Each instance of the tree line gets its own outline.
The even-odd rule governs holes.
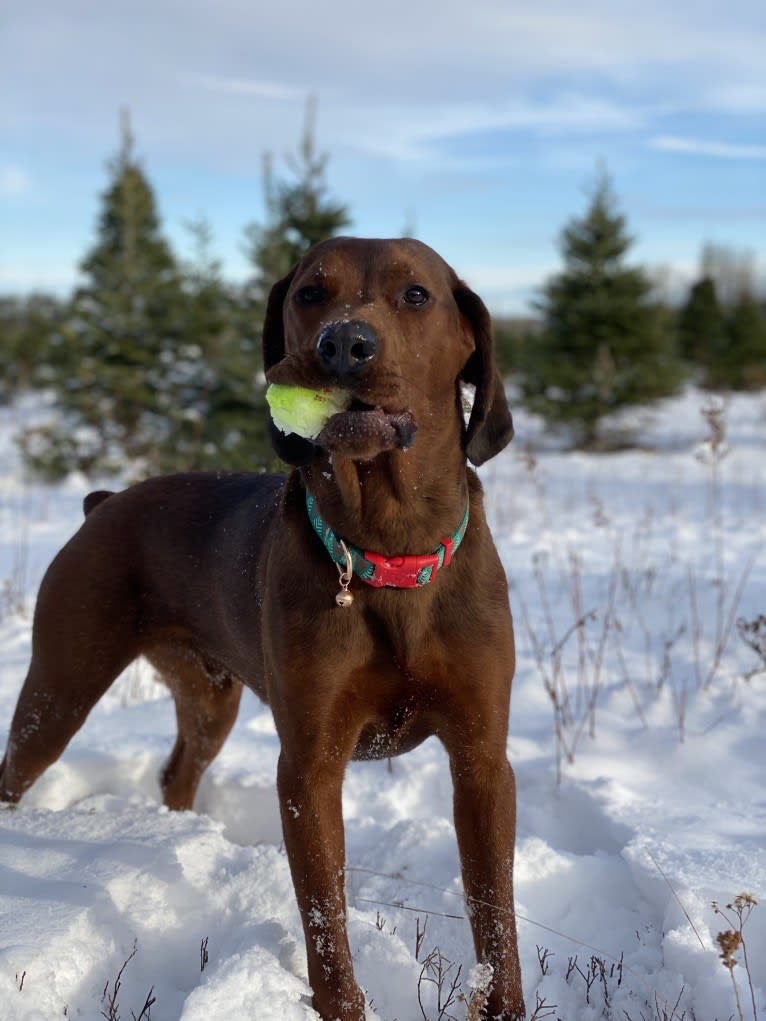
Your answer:
[[[151,184],[137,156],[129,121],[124,117],[120,150],[108,164],[108,186],[101,196],[95,241],[79,265],[82,283],[63,301],[44,295],[0,298],[0,395],[7,399],[20,390],[46,390],[55,394],[55,413],[48,422],[22,431],[19,442],[27,465],[41,475],[55,479],[73,470],[108,473],[129,471],[136,477],[167,471],[215,468],[261,470],[271,466],[260,355],[260,329],[271,284],[282,276],[310,245],[345,228],[350,223],[346,207],[327,196],[325,157],[317,152],[314,141],[312,109],[288,178],[277,178],[266,170],[266,218],[245,229],[245,245],[253,273],[242,286],[226,282],[212,250],[212,230],[204,220],[189,223],[189,255],[178,259],[165,238]]]
[[[521,328],[497,328],[499,347],[505,370],[513,363],[525,404],[553,425],[567,425],[576,442],[584,446],[611,445],[599,428],[605,416],[626,406],[645,404],[676,393],[683,382],[690,380],[709,390],[758,390],[766,386],[766,306],[759,296],[751,256],[713,243],[703,248],[699,276],[689,287],[680,308],[659,297],[657,285],[643,268],[629,264],[628,254],[632,241],[625,218],[619,211],[608,174],[599,173],[585,213],[566,224],[560,239],[563,269],[544,284],[536,303],[537,319]]]
[[[325,155],[316,151],[312,108],[288,176],[275,176],[270,159],[265,165],[266,217],[244,231],[252,276],[241,286],[226,281],[212,252],[212,230],[204,220],[189,223],[190,255],[179,259],[164,236],[152,186],[136,155],[129,123],[124,119],[120,149],[108,165],[109,184],[101,196],[95,240],[80,264],[82,283],[64,300],[45,295],[0,297],[0,398],[8,400],[21,391],[36,390],[54,394],[56,412],[50,421],[22,431],[19,442],[28,467],[52,479],[72,471],[123,472],[128,464],[134,477],[167,471],[210,468],[262,470],[274,463],[267,439],[259,334],[269,289],[312,244],[350,227],[349,207],[328,195]],[[565,226],[561,238],[562,270],[542,286],[532,321],[497,324],[498,351],[504,371],[515,374],[524,402],[554,425],[566,424],[580,443],[596,444],[603,416],[626,405],[644,403],[671,394],[690,376],[708,388],[759,388],[766,385],[766,315],[745,262],[723,249],[710,248],[680,310],[660,301],[648,273],[628,262],[631,240],[606,173],[600,173],[585,213]]]

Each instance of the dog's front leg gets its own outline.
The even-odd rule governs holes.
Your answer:
[[[364,1021],[364,994],[355,982],[346,926],[345,869],[345,847],[341,795],[345,762],[308,760],[304,754],[297,758],[282,753],[279,760],[278,787],[284,837],[306,940],[309,981],[313,991],[313,1006],[325,1021]]]
[[[515,833],[515,782],[512,769],[506,758],[504,749],[498,748],[493,755],[487,748],[474,747],[449,756],[454,787],[455,824],[461,860],[465,895],[478,961],[492,965],[493,975],[485,1016],[506,1021],[523,1021],[525,1016],[518,951],[513,889],[513,868]]]

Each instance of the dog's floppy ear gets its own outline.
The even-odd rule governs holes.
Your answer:
[[[287,275],[274,284],[269,294],[262,332],[263,367],[266,372],[281,361],[285,354],[284,320],[283,315],[284,302],[297,269],[297,264]],[[307,465],[317,457],[319,449],[315,444],[293,433],[287,434],[278,429],[270,418],[269,431],[271,443],[278,457],[285,462],[295,467],[301,467]]]
[[[469,322],[474,335],[475,349],[461,372],[461,379],[475,386],[475,398],[467,427],[464,434],[463,445],[467,456],[474,465],[479,466],[501,451],[513,438],[514,432],[511,413],[506,399],[502,380],[496,365],[491,321],[488,311],[479,296],[459,280],[454,290],[455,300],[461,313]]]
[[[269,294],[263,326],[262,337],[263,368],[265,372],[284,358],[285,345],[283,312],[284,302],[297,269],[296,264],[287,275],[273,285]]]

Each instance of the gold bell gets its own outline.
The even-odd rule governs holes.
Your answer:
[[[353,562],[350,551],[343,540],[341,538],[340,542],[345,558],[345,568],[341,564],[337,564],[341,589],[336,595],[335,600],[337,606],[345,608],[350,607],[354,601],[354,596],[348,591],[351,580],[353,576]]]

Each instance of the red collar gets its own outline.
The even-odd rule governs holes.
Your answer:
[[[419,555],[405,555],[389,557],[359,548],[343,541],[321,517],[314,499],[307,489],[306,502],[309,520],[334,562],[343,568],[347,563],[347,556],[351,559],[354,574],[373,587],[417,588],[433,582],[439,570],[448,566],[464,537],[469,517],[468,505],[458,528],[451,536],[445,537],[436,549],[431,553]]]

